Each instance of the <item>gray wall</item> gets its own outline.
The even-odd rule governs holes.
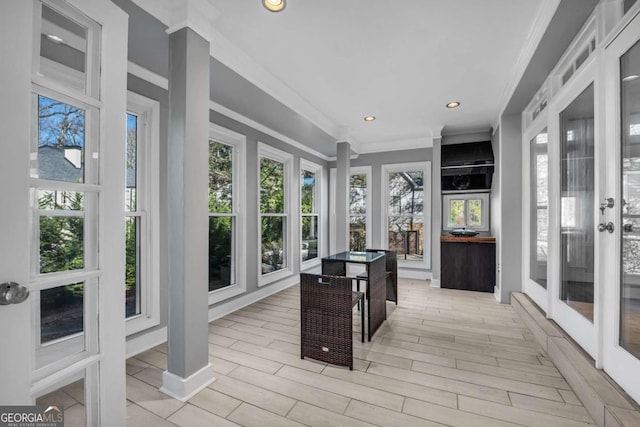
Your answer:
[[[351,167],[370,166],[372,170],[371,183],[371,188],[375,189],[371,193],[371,198],[372,214],[371,218],[372,224],[372,243],[373,247],[380,248],[386,247],[387,242],[381,234],[382,227],[383,213],[386,207],[382,205],[381,195],[382,181],[382,165],[409,163],[414,162],[431,161],[433,157],[433,149],[429,147],[420,149],[404,150],[386,152],[361,154],[356,158],[351,160]],[[335,167],[335,161],[328,166]]]
[[[247,139],[247,181],[246,208],[247,228],[246,232],[247,242],[243,255],[246,259],[247,276],[246,293],[220,303],[216,307],[257,291],[260,250],[257,240],[258,232],[258,203],[257,168],[251,165],[257,165],[257,145],[258,141],[294,155],[293,170],[299,170],[300,158],[304,158],[322,166],[326,197],[328,190],[329,169],[328,162],[264,133],[211,110],[209,116],[211,122],[245,135]],[[129,0],[113,0],[113,2],[129,14],[129,43],[128,60],[166,78],[169,73],[169,38],[165,31],[167,27]],[[167,230],[169,218],[169,210],[167,196],[167,174],[169,162],[168,145],[168,121],[169,116],[168,91],[130,74],[128,80],[128,90],[158,101],[160,105],[160,138],[159,142],[160,156],[160,210],[159,214],[160,230]],[[228,108],[232,108],[231,99],[237,102],[239,97],[229,98],[229,93],[219,89],[226,87],[237,87],[238,82],[248,85],[245,89],[264,101],[260,106],[269,109],[269,100],[275,104],[279,102],[262,92],[259,96],[255,93],[260,90],[211,57],[212,70],[210,74],[212,100]],[[160,233],[160,324],[156,327],[129,336],[128,340],[135,339],[167,326],[169,301],[168,292],[169,262],[168,247],[169,241],[166,233]],[[295,135],[286,135],[303,144],[312,146],[319,142],[326,143],[328,136],[310,124],[302,123],[300,117],[295,117]],[[288,132],[287,123],[291,118],[290,114],[280,118],[282,124],[268,123],[284,133]],[[328,250],[329,226],[325,222],[322,233],[324,255]],[[328,221],[328,200],[322,215]],[[294,263],[294,274],[298,273],[298,265]],[[240,97],[245,106],[248,98]]]
[[[258,289],[258,275],[260,259],[260,248],[257,241],[258,231],[258,219],[259,209],[258,202],[259,196],[257,163],[258,159],[258,141],[283,151],[293,154],[294,158],[293,164],[294,176],[299,176],[294,172],[299,170],[300,157],[323,166],[324,181],[328,182],[329,171],[327,162],[302,150],[298,149],[267,134],[258,131],[253,128],[214,111],[210,111],[210,122],[242,134],[246,136],[246,150],[247,172],[245,177],[247,184],[247,192],[244,196],[246,209],[244,213],[247,219],[247,227],[246,231],[247,247],[243,249],[246,262],[246,278],[247,292],[235,298],[241,297]],[[326,254],[328,247],[328,226],[324,226],[321,238],[325,239],[322,247]],[[294,261],[294,274],[299,273],[298,265]],[[322,214],[328,218],[328,208]],[[230,299],[218,304],[219,305],[234,300]]]
[[[510,292],[520,292],[522,288],[522,229],[523,225],[522,204],[522,151],[521,114],[502,115],[500,126],[499,154],[500,160],[499,177],[500,183],[499,204],[500,216],[499,220],[501,225],[498,244],[498,265],[500,289],[500,301],[504,303],[510,303]]]
[[[496,239],[496,258],[497,262],[496,269],[496,282],[495,293],[500,296],[501,288],[501,276],[499,267],[501,258],[500,254],[501,246],[501,237],[502,233],[501,220],[502,210],[500,209],[501,203],[501,159],[500,146],[501,148],[500,133],[501,129],[499,126],[494,132],[491,139],[494,156],[495,167],[492,185],[491,200],[491,210],[492,214],[490,218],[492,234]]]

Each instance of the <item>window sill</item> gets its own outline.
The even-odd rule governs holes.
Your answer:
[[[293,272],[289,269],[283,269],[275,272],[270,273],[263,275],[260,273],[258,280],[258,287],[262,287],[281,280],[293,276]]]

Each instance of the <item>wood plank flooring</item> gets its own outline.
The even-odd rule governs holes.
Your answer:
[[[166,364],[166,343],[128,360],[127,369],[128,426],[277,426],[461,426],[593,426],[593,421],[564,379],[539,347],[510,305],[497,304],[492,294],[431,288],[426,281],[399,279],[399,306],[388,302],[388,318],[370,342],[359,342],[359,314],[354,310],[354,371],[300,358],[299,329],[299,288],[295,286],[213,322],[209,326],[210,358],[218,379],[185,404],[169,398],[158,391]]]
[[[541,349],[535,344],[532,336],[509,305],[499,305],[491,294],[430,288],[426,281],[399,279],[399,306],[388,302],[388,319],[369,343],[359,342],[359,315],[354,311],[354,371],[300,358],[299,329],[299,288],[295,286],[209,324],[210,358],[217,375],[216,381],[185,404],[157,395],[162,372],[166,367],[166,344],[128,360],[130,413],[129,425],[147,425],[140,412],[148,412],[155,426],[173,425],[186,426],[419,426],[586,426],[594,423],[568,385]]]

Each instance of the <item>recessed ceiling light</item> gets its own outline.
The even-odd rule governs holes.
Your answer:
[[[638,79],[640,76],[638,75],[629,75],[622,78],[623,83],[624,82],[629,82]]]
[[[64,39],[56,35],[51,34],[47,34],[46,37],[50,40],[54,42],[59,44],[64,42]]]
[[[456,108],[460,106],[460,102],[451,102],[446,105],[447,108]]]
[[[264,7],[268,10],[272,12],[279,12],[283,10],[286,6],[286,4],[285,0],[262,0]]]
[[[364,116],[364,121],[369,122],[374,121],[376,118],[373,116],[368,115],[370,116]]]

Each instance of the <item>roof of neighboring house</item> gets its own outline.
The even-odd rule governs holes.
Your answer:
[[[38,177],[44,179],[68,182],[83,182],[83,168],[76,168],[72,162],[65,157],[65,149],[79,149],[79,147],[57,147],[49,145],[43,145],[38,148]]]

